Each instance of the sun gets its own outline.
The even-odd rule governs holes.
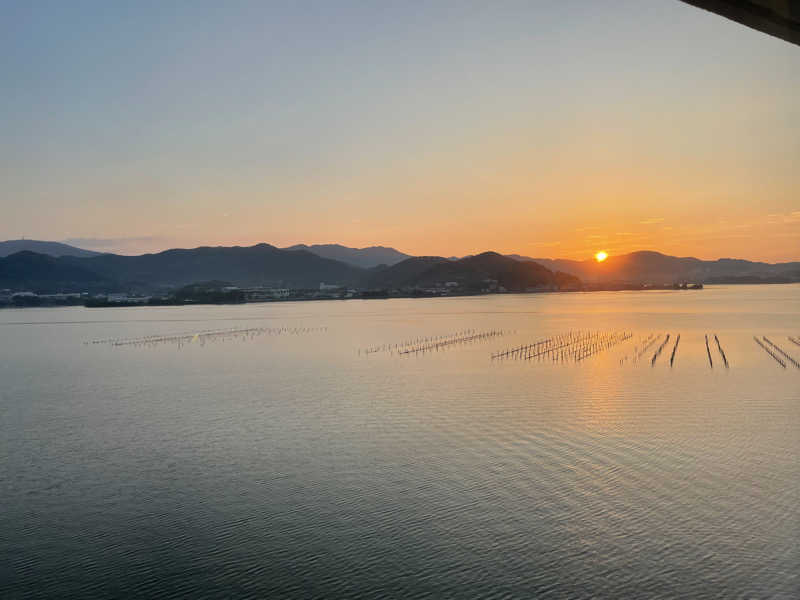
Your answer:
[[[597,262],[601,262],[605,261],[608,257],[608,254],[604,251],[598,251],[594,256],[597,261]]]

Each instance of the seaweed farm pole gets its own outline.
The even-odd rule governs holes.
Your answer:
[[[790,362],[796,367],[800,369],[800,363],[787,353],[781,348],[775,344],[765,336],[762,336],[762,339],[774,349],[778,351],[782,355]]]
[[[787,364],[779,357],[769,348],[762,343],[756,336],[753,336],[754,341],[785,369]]]
[[[713,368],[713,363],[711,355],[709,345],[708,336],[706,333],[705,338],[705,343],[707,351],[707,353],[710,365],[710,368]]]
[[[729,365],[724,351],[721,346],[720,342],[716,334],[714,334],[714,338],[718,348],[718,350],[723,359],[724,365],[726,369],[729,368]]]
[[[675,357],[677,348],[680,340],[680,334],[678,334],[671,354],[670,361],[670,367],[672,367],[674,362]]]
[[[670,334],[667,334],[665,339],[657,349],[654,354],[651,360],[651,366],[654,366],[657,360],[670,338]]]

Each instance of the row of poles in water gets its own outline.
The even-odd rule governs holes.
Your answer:
[[[657,361],[672,338],[671,334],[667,333],[656,334],[652,333],[643,339],[633,348],[631,353],[626,355],[619,360],[621,366],[629,361],[634,362],[640,361],[657,344],[650,359],[651,366],[655,366]],[[681,334],[677,334],[674,340],[669,360],[670,368],[674,365],[676,355],[679,343],[681,338]]]
[[[626,331],[604,332],[576,330],[491,354],[491,359],[507,359],[567,361],[578,362],[632,339],[634,334]],[[224,329],[165,335],[154,335],[135,338],[111,338],[88,341],[83,344],[107,344],[113,346],[151,346],[170,343],[180,346],[192,343],[203,345],[207,342],[233,340],[246,341],[258,336],[299,335],[328,331],[326,326],[314,327],[261,327]],[[481,331],[474,329],[465,329],[454,333],[432,336],[421,336],[398,343],[378,345],[359,350],[359,354],[367,355],[380,352],[402,355],[414,355],[443,350],[454,346],[487,340],[515,333],[509,330],[495,329]],[[669,357],[670,368],[674,363],[681,335],[651,333],[645,337],[641,336],[630,352],[620,359],[620,366],[628,361],[637,362],[647,355],[653,367],[670,342],[674,338]],[[754,341],[784,369],[789,363],[800,370],[800,362],[766,336],[753,336]],[[715,365],[711,346],[715,346],[725,368],[729,368],[729,362],[718,336],[705,334],[704,341],[710,369]],[[800,348],[800,337],[787,336],[790,342]]]
[[[626,362],[632,357],[632,362],[637,362],[644,357],[655,344],[659,343],[650,358],[650,365],[654,366],[672,338],[671,334],[668,333],[664,334],[649,334],[639,345],[635,347],[632,354],[624,357],[620,360],[620,365]],[[679,332],[675,337],[669,357],[669,362],[670,368],[674,366],[678,348],[681,339],[681,335]],[[728,368],[729,364],[725,353],[717,336],[713,335],[715,341],[719,352],[726,368]],[[706,333],[705,340],[710,367],[713,368],[713,362],[709,345],[709,338]]]
[[[555,361],[572,360],[577,362],[633,338],[633,334],[629,332],[594,332],[572,331],[565,334],[554,336],[538,342],[509,349],[492,354],[491,359],[502,359],[507,358],[518,359],[549,358]],[[620,365],[630,362],[638,362],[647,355],[651,366],[655,366],[659,358],[669,346],[672,340],[669,362],[670,368],[674,365],[681,338],[680,332],[674,337],[669,333],[652,333],[641,337],[632,350],[619,360]],[[711,348],[712,341],[726,369],[730,366],[727,356],[718,336],[705,334],[705,343],[710,369],[714,364]],[[788,360],[797,363],[792,358],[786,355]],[[796,344],[800,347],[800,339]]]
[[[769,355],[779,364],[785,369],[787,366],[787,361],[800,370],[800,363],[782,348],[765,336],[762,335],[760,340],[757,336],[753,336],[754,341]],[[800,340],[789,335],[787,339],[800,347]]]
[[[512,348],[492,354],[491,359],[504,359],[508,358],[525,360],[536,359],[550,359],[554,361],[571,360],[577,362],[608,349],[633,337],[631,332],[603,332],[571,331],[565,334],[556,335],[537,342]]]
[[[416,354],[437,351],[453,345],[467,344],[473,342],[482,341],[514,333],[513,331],[497,329],[482,331],[474,329],[466,329],[454,333],[435,336],[422,336],[394,344],[390,343],[372,346],[364,349],[359,349],[358,353],[366,355],[382,352],[403,355]]]
[[[492,354],[491,359],[549,359],[553,361],[571,361],[578,362],[632,339],[633,333],[624,331],[610,332],[571,331],[565,334],[558,335],[530,344],[520,346]],[[631,352],[620,359],[620,365],[630,360],[635,363],[642,358],[656,343],[660,342],[650,360],[653,367],[671,338],[670,334],[650,334],[635,345]],[[680,337],[678,333],[670,355],[670,367],[674,362]]]
[[[188,333],[164,335],[154,335],[135,338],[113,338],[89,341],[83,344],[107,344],[113,346],[153,346],[161,344],[175,344],[181,346],[191,343],[198,343],[202,346],[207,342],[234,340],[246,341],[258,336],[267,335],[271,336],[286,335],[300,335],[327,331],[327,327],[267,327],[237,328],[218,330],[206,330]]]
[[[713,337],[717,347],[718,351],[722,358],[725,368],[729,368],[729,364],[726,355],[716,334],[714,334]],[[710,347],[708,333],[705,336],[705,344],[710,368],[713,368],[713,361],[711,352]]]

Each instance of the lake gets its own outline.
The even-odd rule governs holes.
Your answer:
[[[12,309],[0,311],[0,596],[4,598],[385,598],[797,598],[800,589],[800,370],[785,355],[800,361],[800,285],[708,286],[705,290],[511,295],[452,298],[299,302],[187,307]]]

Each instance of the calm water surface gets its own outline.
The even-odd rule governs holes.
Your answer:
[[[446,299],[282,303],[219,307],[3,310],[0,322],[0,598],[224,598],[362,598],[397,597],[462,598],[798,598],[800,588],[800,368],[781,365],[752,340],[763,335],[799,361],[800,347],[786,338],[800,336],[800,286],[710,287],[702,291],[518,295]],[[493,353],[575,330],[632,333],[634,337],[577,362],[551,357],[490,359]],[[436,351],[406,355],[364,349],[468,331],[506,331],[503,335],[443,346]],[[173,335],[189,338],[122,345],[90,342]],[[650,361],[660,342],[643,351],[648,336],[672,336],[654,365]],[[272,328],[233,336],[192,336],[205,330]],[[730,366],[725,368],[715,342],[706,350],[705,335],[717,335]],[[677,333],[682,335],[672,367],[669,360]]]

